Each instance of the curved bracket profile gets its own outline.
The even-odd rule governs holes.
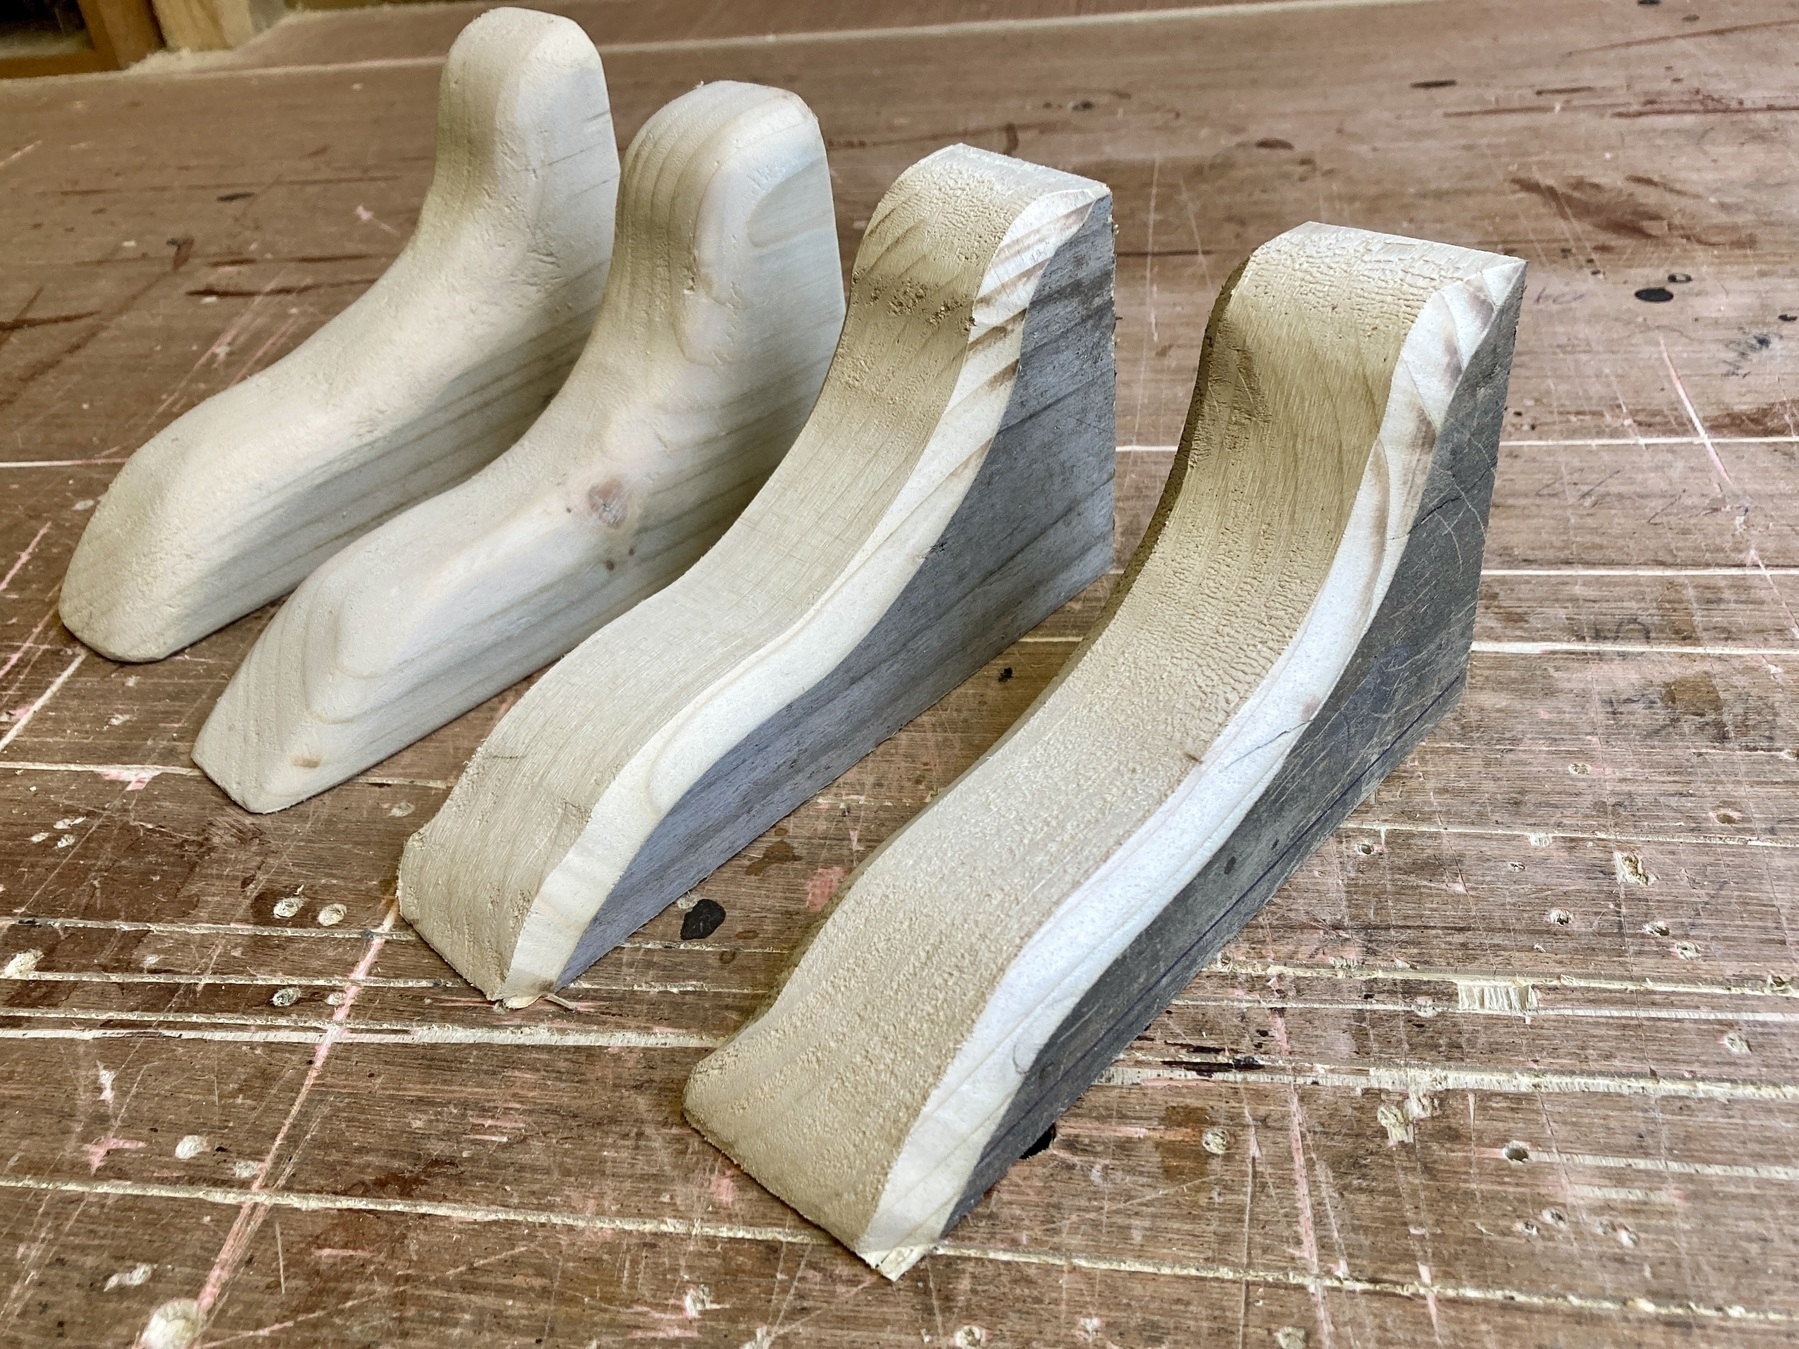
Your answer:
[[[650,118],[627,151],[620,190],[617,246],[605,297],[584,353],[559,393],[519,443],[464,484],[412,508],[329,559],[285,603],[236,674],[199,736],[193,757],[220,786],[251,811],[277,810],[347,779],[550,662],[683,572],[717,540],[775,468],[812,409],[841,328],[844,304],[829,174],[817,121],[796,94],[754,85],[718,81],[682,95]]]
[[[1000,743],[862,865],[768,1007],[693,1072],[684,1100],[689,1119],[754,1177],[892,1278],[921,1257],[1089,1085],[1454,703],[1465,679],[1490,493],[1524,270],[1521,261],[1484,253],[1313,223],[1261,247],[1229,282],[1212,313],[1184,440],[1149,534],[1101,619],[1063,672]]]
[[[134,453],[97,507],[71,560],[61,597],[61,617],[76,636],[112,659],[158,660],[283,594],[347,542],[409,505],[469,476],[515,441],[541,412],[578,356],[598,308],[611,254],[618,162],[604,76],[595,47],[572,20],[527,10],[498,8],[470,22],[451,49],[440,84],[437,167],[415,231],[402,253],[370,289],[281,361],[184,414]]]
[[[718,544],[680,579],[601,630],[545,675],[494,730],[435,819],[408,843],[400,874],[401,911],[456,968],[490,996],[522,1003],[565,983],[1102,573],[1110,557],[1113,464],[1112,255],[1108,193],[1102,184],[961,145],[928,156],[902,174],[872,217],[855,266],[845,327],[814,411],[780,468]]]

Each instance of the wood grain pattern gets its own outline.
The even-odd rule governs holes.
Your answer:
[[[598,316],[570,376],[520,441],[466,482],[421,503],[339,551],[303,582],[251,649],[195,742],[194,761],[249,810],[279,810],[364,770],[556,659],[682,573],[716,542],[780,462],[814,405],[844,318],[828,170],[816,119],[789,92],[718,80],[672,101],[637,135],[624,159],[615,251]]]
[[[208,1295],[211,1342],[586,1345],[675,1332],[726,1345],[1121,1344],[1411,1346],[1519,1344],[1786,1345],[1793,1339],[1792,1127],[1795,714],[1782,628],[1798,601],[1790,279],[1788,0],[1443,4],[1269,13],[1073,32],[945,33],[606,56],[621,139],[700,77],[758,80],[801,92],[830,139],[844,258],[897,171],[954,139],[1057,164],[1112,184],[1118,228],[1120,441],[1117,478],[1119,558],[1135,548],[1169,467],[1211,294],[1254,245],[1308,217],[1514,252],[1530,265],[1475,639],[1566,645],[1474,652],[1463,702],[1061,1122],[1050,1149],[1017,1165],[958,1229],[955,1251],[888,1287],[733,1170],[677,1117],[690,1066],[754,1010],[820,914],[809,905],[989,747],[1045,686],[1103,600],[1101,591],[1004,653],[697,888],[728,912],[711,937],[684,942],[672,907],[552,1002],[501,1017],[400,924],[361,972],[404,844],[518,689],[311,803],[251,821],[196,775],[186,752],[267,611],[148,668],[84,658],[54,619],[54,590],[84,519],[125,453],[192,404],[282,355],[369,285],[405,241],[431,176],[435,68],[355,62],[441,54],[472,8],[424,6],[311,17],[190,68],[0,87],[0,229],[11,246],[0,289],[0,627],[0,970],[33,949],[47,976],[0,979],[7,1130],[0,1198],[0,1337],[25,1344],[130,1343],[159,1305]],[[571,9],[597,38],[661,41],[699,35],[602,4]],[[302,1105],[260,1190],[233,1170],[262,1160],[295,1103]],[[774,7],[742,7],[744,34],[783,28]]]

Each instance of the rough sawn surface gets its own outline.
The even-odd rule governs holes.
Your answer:
[[[787,459],[718,546],[679,581],[596,634],[538,682],[491,735],[435,820],[409,843],[401,874],[402,911],[457,969],[492,997],[527,1001],[567,980],[1105,570],[1112,481],[1111,252],[1106,190],[1094,182],[966,147],[950,147],[906,170],[873,217],[857,259],[845,331],[815,411]]]
[[[986,756],[863,864],[767,1009],[693,1072],[685,1099],[689,1119],[759,1180],[892,1278],[908,1268],[1090,1082],[1192,973],[1445,709],[1465,667],[1490,476],[1523,268],[1510,258],[1312,224],[1284,234],[1252,255],[1214,309],[1181,455],[1148,535],[1100,622],[1030,712]],[[1446,511],[1443,492],[1459,476],[1472,479]],[[1180,898],[1215,858],[1199,892]],[[1173,909],[1154,938],[1135,940]]]

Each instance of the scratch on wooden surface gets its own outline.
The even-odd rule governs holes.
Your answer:
[[[1697,435],[1634,435],[1618,437],[1581,436],[1564,438],[1528,438],[1500,439],[1499,448],[1563,448],[1570,449],[1594,446],[1616,446],[1620,447],[1702,445],[1706,443]],[[1786,444],[1799,443],[1799,433],[1739,436],[1708,436],[1712,445]],[[1178,447],[1172,444],[1122,444],[1116,447],[1118,453],[1173,454]]]
[[[1658,344],[1664,364],[1668,372],[1679,401],[1685,414],[1705,448],[1713,468],[1721,480],[1724,487],[1733,492],[1737,491],[1736,485],[1719,456],[1716,446],[1698,415],[1668,351],[1665,339],[1658,337]]]
[[[0,739],[0,751],[4,749],[29,723],[34,716],[58,693],[67,681],[84,662],[88,653],[82,649],[39,696],[16,715],[10,727]]]
[[[3,159],[0,159],[0,169],[4,169],[28,155],[42,144],[42,139],[30,143],[14,151]]]
[[[651,1218],[420,1200],[329,1194],[288,1190],[176,1185],[151,1182],[103,1180],[86,1181],[20,1176],[0,1173],[0,1189],[154,1198],[234,1206],[265,1212],[275,1208],[314,1212],[362,1212],[441,1217],[472,1222],[513,1222],[611,1232],[657,1234],[720,1240],[764,1241],[808,1245],[830,1245],[832,1239],[813,1229],[726,1224],[672,1217]]]
[[[1587,831],[1514,827],[1425,824],[1353,818],[1337,832],[1352,833],[1359,829],[1383,834],[1400,833],[1523,839],[1538,848],[1552,841],[1721,846],[1784,849],[1799,847],[1799,841],[1754,836],[1701,833],[1686,835],[1647,834],[1621,834],[1604,831]]]
[[[34,553],[45,535],[51,529],[51,521],[45,521],[30,542],[0,580],[0,592],[4,592],[18,573],[26,564]]]
[[[1784,1325],[1799,1323],[1799,1317],[1774,1309],[1654,1301],[1645,1297],[1625,1299],[1577,1293],[1547,1293],[1515,1289],[1420,1283],[1360,1278],[1348,1275],[1195,1264],[1061,1253],[1048,1251],[967,1246],[947,1241],[932,1249],[935,1256],[1015,1263],[1043,1264],[1101,1272],[1133,1273],[1234,1282],[1246,1281],[1299,1288],[1390,1295],[1422,1300],[1429,1293],[1441,1299],[1465,1302],[1639,1314],[1658,1317],[1688,1318]]]
[[[532,1250],[532,1243],[525,1243],[499,1253],[442,1270],[420,1273],[379,1288],[376,1292],[336,1302],[327,1307],[251,1330],[223,1336],[209,1336],[205,1343],[206,1349],[212,1349],[249,1339],[270,1339],[279,1334],[326,1317],[338,1318],[347,1310],[386,1299],[413,1289],[427,1287],[503,1261]],[[278,1218],[276,1226],[278,1261],[280,1257]]]
[[[1704,1163],[1653,1157],[1630,1157],[1552,1152],[1537,1152],[1532,1150],[1528,1164],[1542,1163],[1599,1169],[1620,1169],[1723,1178],[1757,1179],[1784,1182],[1799,1182],[1799,1166]]]
[[[1784,566],[1769,568],[1752,558],[1750,562],[1738,565],[1694,566],[1588,566],[1572,565],[1553,567],[1506,567],[1482,568],[1482,577],[1539,577],[1576,579],[1590,577],[1674,577],[1774,575],[1779,576],[1799,576],[1799,567]]]
[[[56,608],[53,601],[50,609],[40,618],[32,630],[13,651],[4,664],[0,664],[0,678],[4,678],[22,658],[26,652],[35,648],[36,639],[45,627],[56,614]]]
[[[543,1023],[486,1026],[387,1019],[358,1021],[348,1025],[325,1017],[275,1016],[266,1013],[145,1011],[106,1008],[0,1007],[0,1019],[84,1022],[117,1022],[146,1029],[78,1026],[0,1027],[0,1039],[57,1039],[84,1040],[157,1038],[316,1044],[328,1034],[343,1043],[400,1045],[489,1044],[648,1049],[713,1049],[723,1042],[723,1035],[669,1028],[651,1030],[603,1029]]]
[[[306,939],[367,940],[368,929],[304,926],[282,926],[235,923],[178,922],[122,919],[88,919],[58,915],[0,914],[0,932],[11,926],[152,933],[163,935],[192,935],[273,936]],[[634,937],[621,944],[621,949],[718,953],[723,952],[785,954],[789,948],[699,941],[663,940]],[[397,927],[386,935],[387,944],[420,940],[409,927]],[[569,986],[578,989],[589,985],[582,979]],[[458,976],[453,982],[463,984]]]
[[[327,976],[285,976],[278,974],[224,974],[211,972],[78,970],[46,971],[32,967],[15,969],[11,961],[0,972],[0,980],[16,982],[130,985],[167,985],[190,987],[197,991],[210,987],[346,988],[355,987],[413,990],[455,990],[467,995],[470,1002],[488,1006],[487,999],[459,977]],[[591,991],[612,993],[757,995],[764,990],[743,986],[724,985],[701,979],[669,981],[627,980],[583,985]],[[597,1004],[558,999],[558,1003],[573,1012],[592,1010]]]
[[[272,1169],[293,1126],[317,1082],[357,999],[358,981],[366,978],[383,947],[385,936],[398,920],[398,900],[390,900],[379,927],[369,936],[364,953],[346,982],[343,997],[318,1041],[307,1073],[267,1152],[253,1174],[250,1188],[253,1193],[265,1191]],[[195,1300],[198,1315],[202,1320],[209,1314],[222,1291],[236,1273],[266,1213],[268,1208],[244,1201]],[[298,1159],[298,1148],[288,1162],[289,1172]],[[278,1186],[286,1178],[286,1171],[274,1182]]]
[[[1600,642],[1539,642],[1476,640],[1471,647],[1475,654],[1519,656],[1530,655],[1595,654],[1632,655],[1673,655],[1691,657],[1799,658],[1799,647],[1716,646],[1700,645]]]
[[[1471,647],[1474,654],[1517,656],[1542,655],[1675,655],[1691,657],[1799,658],[1799,647],[1715,646],[1691,644],[1669,644],[1590,641],[1514,641],[1474,640]],[[1074,646],[1082,640],[1081,635],[1026,635],[1016,640],[1021,644]]]
[[[475,1222],[512,1223],[613,1232],[805,1246],[830,1245],[830,1239],[814,1229],[727,1224],[671,1217],[651,1218],[402,1199],[115,1180],[69,1180],[0,1174],[0,1189],[90,1195],[105,1195],[312,1212],[371,1212]],[[1296,1289],[1379,1294],[1422,1300],[1427,1290],[1421,1283],[1355,1277],[1349,1274],[1148,1260],[1041,1249],[1008,1249],[944,1242],[933,1248],[933,1256],[985,1262],[1038,1264],[1069,1269],[1283,1286]],[[1428,1291],[1445,1300],[1777,1325],[1799,1324],[1799,1316],[1773,1309],[1584,1294],[1432,1283]]]
[[[1303,1107],[1295,1083],[1288,1082],[1287,1087],[1287,1105],[1300,1253],[1314,1282],[1307,1284],[1325,1349],[1334,1349],[1334,1329],[1322,1287],[1315,1282],[1321,1267],[1306,1156]],[[1276,1044],[1284,1053],[1290,1050],[1284,1019],[1277,1011],[1270,1018]]]
[[[1375,1012],[1435,1016],[1476,1015],[1528,1020],[1579,1019],[1637,1021],[1689,1021],[1730,1023],[1799,1024],[1799,1012],[1699,1008],[1629,1007],[1573,1007],[1543,1006],[1536,1000],[1538,988],[1556,986],[1553,977],[1530,984],[1521,997],[1516,992],[1496,999],[1460,994],[1463,987],[1491,988],[1496,980],[1455,979],[1459,999],[1455,1005],[1439,1005],[1426,998],[1402,1001],[1365,997],[1340,1001],[1249,993],[1217,997],[1181,996],[1169,1003],[1173,1007],[1231,1010],[1252,1007],[1271,1010],[1312,1010],[1344,1013]]]
[[[1129,1050],[1100,1077],[1099,1084],[1118,1087],[1205,1082],[1327,1087],[1428,1094],[1450,1092],[1520,1095],[1559,1094],[1597,1094],[1661,1098],[1799,1103],[1799,1084],[1507,1068],[1424,1065],[1309,1065],[1260,1056],[1245,1056],[1226,1069],[1207,1062],[1188,1070],[1161,1058],[1150,1060]]]
[[[1554,973],[1524,976],[1485,971],[1339,961],[1309,963],[1272,961],[1225,954],[1219,956],[1209,968],[1213,972],[1268,977],[1281,975],[1362,980],[1377,979],[1412,982],[1457,983],[1463,980],[1488,981],[1527,977],[1534,985],[1622,992],[1640,991],[1715,996],[1799,997],[1799,984],[1778,976],[1766,976],[1751,980],[1707,981]]]
[[[162,935],[219,935],[259,937],[272,936],[316,939],[367,940],[366,930],[307,927],[289,927],[236,923],[172,922],[119,919],[86,919],[64,916],[0,915],[0,931],[13,926],[58,929],[139,932]],[[397,929],[388,935],[388,942],[419,940],[409,929]]]
[[[14,461],[0,460],[0,471],[15,469],[63,468],[102,464],[123,464],[126,460],[126,456],[108,455],[98,457],[51,460],[18,460]]]
[[[391,981],[377,977],[352,981],[345,978],[302,976],[288,978],[272,975],[245,975],[218,973],[193,973],[170,971],[43,971],[34,969],[20,973],[0,972],[0,978],[22,982],[44,982],[130,984],[166,984],[192,986],[197,989],[212,986],[288,986],[338,988],[350,982],[368,985],[400,987],[440,987],[438,980],[418,979]]]
[[[66,761],[56,762],[0,759],[0,771],[95,774],[107,779],[140,786],[158,776],[167,775],[193,779],[205,777],[201,770],[190,765],[94,763]],[[362,785],[415,787],[446,791],[454,784],[448,779],[413,778],[371,774],[364,774],[347,780]],[[7,743],[8,738],[0,740],[0,749]],[[0,677],[6,670],[0,667]]]

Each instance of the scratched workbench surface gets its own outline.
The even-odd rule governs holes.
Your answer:
[[[728,915],[709,936],[684,942],[672,909],[568,989],[568,1003],[497,1014],[394,916],[397,858],[516,689],[336,791],[271,817],[241,812],[190,765],[191,740],[267,611],[156,665],[121,667],[83,650],[57,622],[56,589],[78,534],[122,458],[180,412],[289,351],[378,275],[406,238],[430,176],[440,58],[474,5],[296,16],[233,55],[156,58],[130,73],[0,85],[0,1344],[592,1346],[663,1337],[714,1345],[1309,1346],[1790,1343],[1799,1332],[1799,971],[1789,927],[1799,921],[1799,631],[1799,279],[1795,279],[1799,3],[1782,0],[1528,0],[1250,4],[1149,13],[1068,1],[744,4],[565,3],[602,45],[621,137],[696,80],[732,77],[794,88],[828,135],[846,261],[880,193],[917,156],[959,139],[1105,179],[1118,196],[1118,557],[1139,538],[1171,458],[1215,287],[1256,244],[1312,218],[1516,253],[1530,264],[1467,696],[1442,725],[929,1259],[891,1286],[775,1201],[681,1122],[678,1093],[692,1063],[753,1010],[844,874],[988,746],[1046,684],[1096,606],[1084,596],[700,886]]]

